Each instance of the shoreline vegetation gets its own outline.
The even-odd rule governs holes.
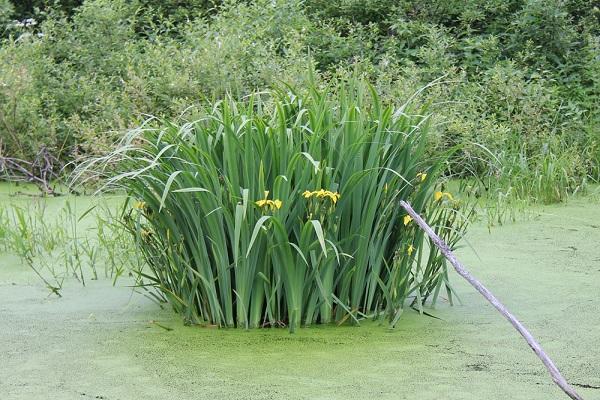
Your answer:
[[[383,101],[426,107],[432,115],[429,151],[434,156],[456,147],[444,173],[447,177],[471,179],[475,193],[509,209],[520,204],[563,202],[569,194],[584,190],[590,182],[598,182],[600,161],[599,99],[600,89],[600,10],[581,0],[506,0],[460,2],[405,0],[390,5],[384,0],[353,1],[215,1],[195,0],[182,5],[179,1],[71,0],[49,5],[42,1],[15,2],[0,0],[0,159],[0,172],[4,179],[20,175],[63,177],[84,159],[110,153],[128,130],[137,128],[150,116],[182,123],[189,121],[204,107],[229,96],[238,101],[254,93],[272,90],[283,82],[299,88],[312,79],[319,85],[334,87],[358,75],[372,82]],[[313,70],[312,78],[305,71]]]

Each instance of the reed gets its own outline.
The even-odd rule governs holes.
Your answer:
[[[429,126],[426,109],[414,114],[407,103],[399,107],[382,102],[373,88],[366,82],[357,79],[333,86],[300,90],[288,86],[237,101],[230,98],[209,105],[194,121],[180,124],[162,120],[130,132],[117,150],[105,157],[83,164],[79,172],[115,164],[121,173],[112,173],[106,187],[125,187],[129,198],[122,217],[150,268],[139,271],[145,281],[156,287],[187,323],[235,327],[288,326],[290,330],[317,323],[356,323],[365,318],[386,318],[393,326],[407,306],[422,310],[427,301],[435,302],[442,288],[452,300],[445,261],[397,203],[405,199],[435,227],[437,233],[454,247],[466,228],[470,208],[439,188],[447,154],[432,158],[427,151]]]

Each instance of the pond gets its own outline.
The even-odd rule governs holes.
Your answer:
[[[178,317],[130,288],[131,282],[127,277],[116,280],[102,278],[86,282],[85,288],[73,279],[65,281],[61,298],[51,296],[35,274],[14,255],[0,254],[0,389],[6,399],[228,399],[232,398],[275,399],[531,399],[563,398],[534,354],[506,321],[454,273],[451,279],[463,303],[451,307],[443,300],[430,312],[434,318],[407,311],[394,331],[371,322],[359,327],[313,327],[291,334],[285,329],[243,331],[184,326]],[[533,333],[567,378],[585,399],[600,399],[600,330],[600,205],[595,198],[572,199],[568,204],[534,209],[517,222],[492,228],[491,234],[483,223],[474,225],[458,254],[467,267],[502,300]],[[4,196],[3,201],[20,201]]]

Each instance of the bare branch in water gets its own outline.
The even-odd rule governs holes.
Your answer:
[[[569,385],[558,369],[529,331],[485,286],[469,273],[465,267],[458,260],[450,248],[414,210],[409,203],[400,200],[400,204],[428,236],[444,255],[460,276],[466,280],[496,308],[513,326],[521,335],[542,362],[550,374],[553,380],[571,399],[578,400],[583,400],[581,396]]]

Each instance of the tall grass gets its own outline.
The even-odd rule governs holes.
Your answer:
[[[82,166],[79,172],[118,161],[122,172],[113,174],[107,184],[125,187],[130,201],[122,219],[132,232],[150,268],[139,273],[158,289],[187,323],[206,323],[226,327],[289,326],[290,330],[316,323],[356,323],[365,318],[386,318],[394,325],[407,306],[421,310],[425,302],[436,300],[442,288],[452,300],[445,262],[397,204],[400,199],[407,200],[435,226],[438,233],[454,247],[466,227],[468,208],[437,187],[446,158],[427,156],[428,136],[428,117],[422,113],[411,114],[408,105],[397,107],[382,102],[373,88],[361,80],[334,86],[301,91],[290,87],[250,96],[241,101],[226,99],[208,106],[193,122],[179,124],[163,121],[159,128],[143,128],[130,132],[119,149],[102,159],[93,160]]]
[[[521,143],[516,145],[507,145],[504,151],[493,152],[480,145],[483,155],[475,162],[464,161],[462,165],[466,165],[473,177],[471,181],[475,188],[464,193],[477,192],[482,196],[481,205],[490,225],[501,224],[509,220],[514,221],[530,204],[550,204],[567,201],[572,195],[587,191],[590,179],[593,183],[593,177],[587,174],[585,169],[580,166],[581,157],[572,149],[568,149],[565,143],[563,153],[558,153],[547,148],[539,154],[528,152],[526,146]],[[483,169],[483,160],[487,164]],[[516,142],[518,138],[511,138]]]
[[[3,253],[15,255],[38,276],[51,292],[59,296],[65,281],[71,276],[85,286],[88,280],[98,280],[102,274],[98,267],[104,265],[104,278],[111,278],[113,283],[128,270],[139,268],[135,255],[136,248],[129,232],[116,222],[114,206],[101,202],[80,215],[74,198],[58,201],[51,205],[48,198],[31,198],[0,202],[0,249]]]

